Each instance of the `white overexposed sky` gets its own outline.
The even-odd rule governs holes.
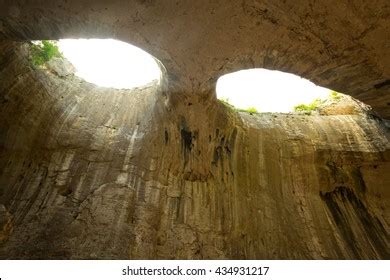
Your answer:
[[[307,104],[318,98],[327,98],[331,90],[317,86],[313,83],[307,80],[295,75],[283,72],[263,69],[249,69],[228,74],[220,77],[217,83],[217,96],[219,99],[224,98],[228,99],[229,103],[238,108],[245,109],[250,107],[254,107],[260,112],[292,112],[294,106],[303,103]]]
[[[59,49],[68,60],[74,65],[77,70],[76,75],[90,82],[102,87],[121,88],[129,88],[138,87],[160,78],[161,71],[153,57],[141,49],[127,43],[111,39],[63,39],[58,42]]]
[[[63,39],[58,42],[58,47],[63,54],[77,69],[76,75],[99,86],[115,88],[129,88],[138,87],[160,78],[161,72],[155,59],[146,52],[130,44],[112,39]],[[317,86],[308,80],[295,75],[278,71],[274,71],[263,69],[251,69],[236,72],[222,76],[217,83],[217,98],[227,98],[232,105],[238,108],[246,109],[254,106],[259,112],[291,112],[294,106],[301,103],[307,104],[318,98],[326,98],[331,90]]]

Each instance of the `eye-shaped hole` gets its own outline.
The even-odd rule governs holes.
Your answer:
[[[155,58],[148,53],[139,48],[124,42],[112,39],[62,39],[57,42],[58,48],[65,58],[72,63],[76,70],[75,74],[86,81],[102,87],[125,89],[144,86],[154,81],[159,81],[161,77],[161,71],[158,63]]]
[[[296,75],[279,71],[256,68],[255,69],[243,70],[224,75],[218,79],[216,89],[218,99],[235,107],[238,111],[257,112],[282,112],[286,113],[301,110],[299,108],[307,110],[313,109],[327,100],[341,98],[341,94],[334,92],[329,89],[318,86],[306,79],[300,77]]]

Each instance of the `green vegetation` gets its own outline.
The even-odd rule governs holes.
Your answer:
[[[33,64],[37,66],[40,66],[44,64],[54,57],[62,57],[62,55],[58,48],[58,47],[55,42],[46,40],[42,40],[44,41],[41,41],[37,44],[32,44],[31,49],[31,59]]]
[[[254,107],[250,107],[246,109],[238,108],[237,108],[231,104],[230,103],[228,98],[222,98],[218,100],[227,107],[236,112],[244,112],[252,114],[257,114],[259,113],[257,109]]]
[[[324,99],[318,98],[312,101],[311,103],[307,104],[299,104],[295,106],[294,107],[294,112],[301,112],[309,115],[313,112],[318,110],[321,106],[326,105],[325,103],[329,100],[336,102],[342,99],[343,97],[341,93],[335,91],[331,91],[328,97]],[[257,114],[259,113],[255,107],[250,107],[246,109],[238,108],[237,108],[230,103],[228,98],[221,98],[220,101],[221,102],[227,107],[236,112],[244,112],[252,114]]]
[[[234,109],[238,112],[246,112],[252,114],[257,114],[259,113],[256,108],[252,107],[248,107],[250,108],[244,109],[238,108]]]
[[[218,100],[227,107],[233,110],[237,110],[236,109],[232,104],[230,104],[229,98],[222,98]]]
[[[254,107],[250,107],[246,109],[247,112],[252,114],[257,113],[258,113],[257,109]]]
[[[294,106],[294,111],[297,112],[303,112],[307,114],[311,114],[311,112],[318,110],[320,106],[321,106],[328,100],[334,101],[336,102],[342,99],[342,94],[338,92],[334,91],[331,91],[329,95],[326,99],[322,99],[318,98],[316,99],[312,102],[308,104],[300,104],[296,106]]]
[[[330,95],[329,93],[329,97],[331,100],[335,100],[336,101],[341,99],[342,97],[340,93],[335,91],[331,91]]]
[[[324,101],[319,98],[317,98],[312,102],[308,104],[300,104],[296,106],[294,106],[294,111],[297,112],[302,112],[309,113],[309,114],[313,111],[317,110]]]

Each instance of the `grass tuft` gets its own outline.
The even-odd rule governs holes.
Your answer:
[[[43,40],[35,44],[34,43],[31,47],[31,57],[32,63],[36,66],[40,66],[44,64],[50,60],[54,57],[62,57],[62,53],[59,50],[57,44],[53,41]]]
[[[227,107],[236,112],[244,112],[252,114],[257,114],[259,113],[257,109],[254,107],[250,107],[246,109],[240,108],[235,107],[235,106],[230,103],[228,98],[220,98],[219,101]]]

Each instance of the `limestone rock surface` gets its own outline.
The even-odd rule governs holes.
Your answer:
[[[53,0],[28,1],[24,0],[0,0],[0,39],[18,40],[32,40],[74,38],[113,38],[128,42],[144,49],[161,61],[166,70],[170,92],[186,95],[196,94],[202,96],[213,95],[217,79],[223,74],[247,68],[268,68],[293,73],[306,78],[318,84],[352,96],[371,106],[375,112],[385,118],[390,119],[390,4],[388,0],[355,1],[345,0],[331,0],[323,1],[301,0],[290,1],[280,0],[199,0],[164,1],[146,0],[129,1],[113,0],[107,1],[85,0],[75,1]]]
[[[216,100],[212,91],[204,94],[173,92],[166,79],[138,90],[117,90],[97,87],[71,75],[61,77],[49,70],[31,67],[25,43],[3,40],[0,46],[0,258],[23,259],[297,259],[389,259],[390,159],[389,128],[382,119],[368,114],[313,116],[283,114],[251,114],[234,112]],[[274,24],[272,13],[246,7],[248,16],[255,13],[270,25]],[[149,5],[157,5],[154,1],[143,1],[146,13]],[[96,12],[91,11],[91,19]]]

